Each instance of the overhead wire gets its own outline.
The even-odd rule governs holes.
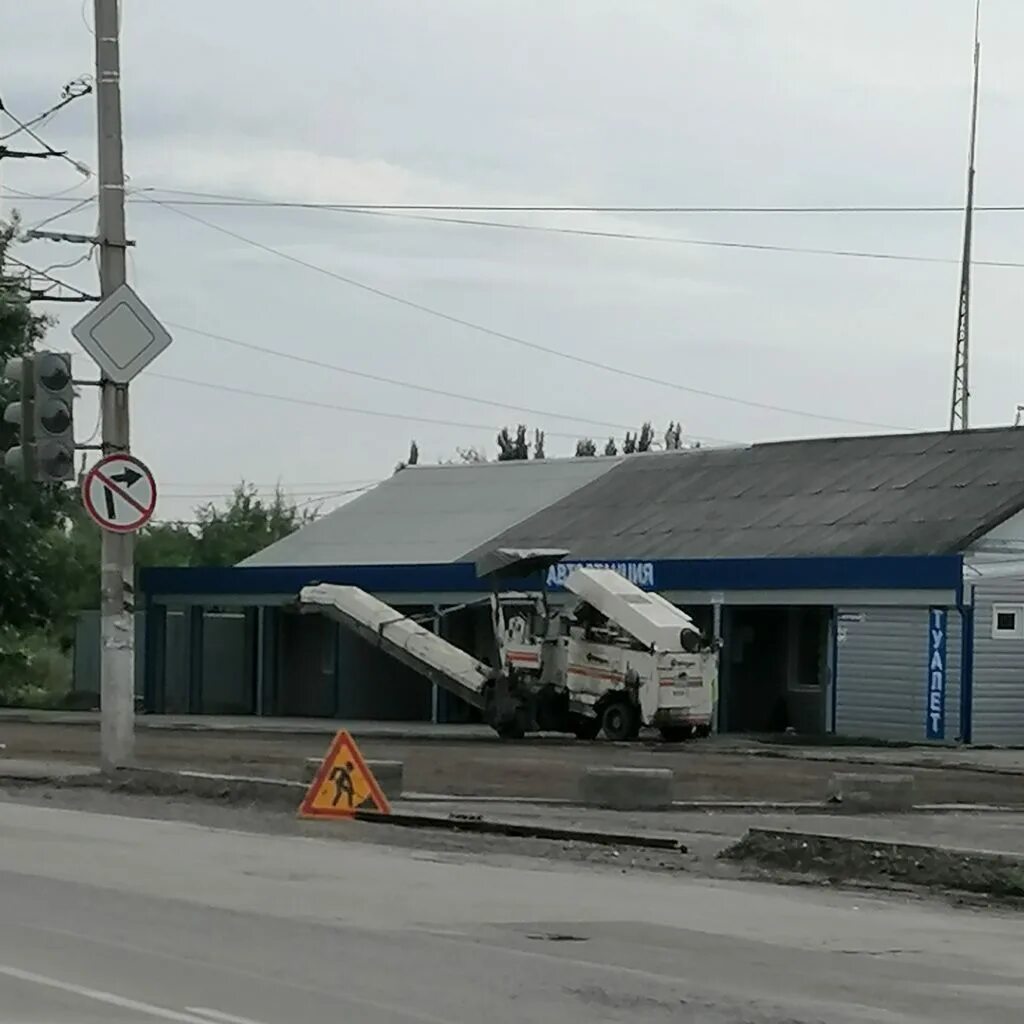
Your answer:
[[[176,492],[168,490],[164,485],[160,487],[160,497],[182,500],[214,499],[224,497],[230,497],[232,493],[232,487],[214,491],[192,492]],[[348,490],[311,491],[305,490],[297,490],[283,486],[280,490],[282,495],[293,498],[307,498],[316,499],[327,498],[351,492]],[[264,495],[276,493],[276,489],[268,488],[256,488],[257,492]],[[352,492],[364,490],[376,485],[376,481],[350,490]]]
[[[69,156],[66,152],[55,149],[33,130],[30,124],[22,121],[11,112],[0,99],[0,110],[18,126],[20,130],[24,131],[41,146],[47,155],[59,158],[65,161],[79,173],[88,178],[92,176],[92,171],[83,163]]]
[[[299,497],[303,499],[291,502],[293,508],[302,509],[314,504],[320,503],[365,492],[375,486],[380,480],[362,487],[336,491],[306,497],[301,494],[285,495],[289,497]],[[204,524],[202,520],[172,518],[156,518],[149,521],[154,525],[200,526]],[[229,498],[230,494],[218,494],[211,495],[212,498]],[[184,496],[160,495],[165,497],[180,498]]]
[[[558,419],[617,430],[635,430],[635,425],[613,422],[516,404],[447,390],[355,369],[290,352],[265,346],[172,321],[165,321],[166,326],[248,350],[352,376],[448,398],[532,415]],[[697,439],[730,443],[735,442],[722,438],[702,436]]]
[[[318,408],[360,415],[464,429],[492,432],[497,429],[495,425],[450,420],[328,403],[303,397],[291,396],[182,377],[151,371],[145,376],[201,388],[268,400],[290,403],[309,408]],[[569,433],[545,430],[546,436],[567,438],[575,440],[579,439],[579,432]]]
[[[297,488],[315,488],[332,489],[379,482],[379,478],[372,477],[324,481],[294,481],[289,483],[279,480],[269,482],[251,481],[247,479],[239,479],[215,481],[162,481],[160,490],[176,487],[180,488],[213,487],[230,489],[242,485],[260,490],[270,490],[280,487],[285,490]],[[314,493],[310,489],[301,493]]]
[[[57,278],[46,272],[38,269],[13,256],[8,252],[4,254],[4,260],[14,264],[29,272],[30,274],[38,276],[50,281],[56,286],[65,288],[79,296],[85,299],[95,300],[96,297],[75,286]]]
[[[733,404],[817,420],[889,430],[910,430],[907,426],[840,416],[748,399],[687,385],[570,353],[523,338],[438,309],[334,271],[205,219],[189,211],[175,208],[172,204],[147,196],[145,200],[210,229],[279,258],[355,288],[440,320],[460,326],[489,337],[613,374],[691,394]]]
[[[41,273],[47,274],[56,269],[70,269],[80,265],[91,260],[93,252],[97,245],[93,244],[89,248],[87,252],[72,260],[62,263],[54,263],[45,268]]]
[[[45,219],[25,228],[25,232],[37,231],[87,206],[96,200],[94,196],[88,196],[73,204],[67,208]]]
[[[166,200],[173,207],[190,205],[314,209],[346,215],[365,215],[435,223],[615,240],[628,240],[685,246],[826,256],[860,259],[933,264],[960,264],[959,259],[908,253],[896,253],[882,251],[694,238],[633,232],[529,224],[462,217],[437,216],[407,212],[402,207],[300,204],[209,202],[190,203],[180,200]],[[1024,268],[1024,262],[1009,260],[977,260],[972,260],[972,265],[1006,268]],[[570,212],[708,212],[694,209],[628,211],[594,207],[591,211],[579,206]],[[790,208],[787,212],[850,212],[852,208],[803,208]],[[744,211],[739,208],[722,208],[714,212],[784,212],[781,208],[750,208]],[[177,192],[181,190],[154,188],[139,191]],[[543,208],[529,208],[530,212],[543,212]],[[525,212],[529,209],[522,206],[518,212]]]
[[[283,200],[152,186],[144,190],[199,198],[206,202],[191,202],[178,205],[232,206],[340,210],[490,212],[608,213],[711,214],[804,214],[964,213],[963,204],[937,205],[861,205],[857,204],[817,205],[599,205],[577,204],[466,204],[440,203],[385,203]],[[1001,205],[977,205],[973,209],[984,212],[1024,212],[1024,204],[1005,204]]]
[[[632,240],[686,246],[828,256],[863,259],[940,264],[959,264],[960,260],[953,258],[865,250],[813,247],[782,244],[701,239],[628,232],[513,223],[467,218],[444,217],[376,210],[345,209],[336,211],[345,214],[390,217],[429,222],[543,233],[569,235],[617,240]],[[1012,268],[1024,268],[1024,261],[971,260],[973,265]]]
[[[4,106],[0,98],[0,107],[18,126],[6,133],[0,135],[0,142],[6,141],[23,131],[29,132],[33,126],[41,126],[48,122],[59,111],[77,99],[92,92],[91,82],[87,80],[87,76],[82,76],[66,85],[61,100],[42,113],[21,124]]]

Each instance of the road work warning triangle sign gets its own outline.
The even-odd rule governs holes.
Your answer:
[[[367,811],[390,814],[390,805],[347,730],[341,730],[335,736],[299,808],[299,816],[309,818],[345,818],[354,816],[356,812]]]

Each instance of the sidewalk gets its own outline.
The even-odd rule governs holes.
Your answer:
[[[278,717],[242,715],[140,715],[135,720],[137,730],[160,731],[294,734],[332,736],[341,728],[347,729],[357,737],[412,740],[471,741],[495,739],[495,733],[487,726],[476,724],[435,724],[427,722],[348,720],[322,718]],[[5,722],[27,723],[43,725],[99,727],[100,715],[98,711],[60,711],[0,708],[0,735]]]
[[[927,768],[971,771],[1004,776],[1024,776],[1024,749],[922,746],[918,747],[860,746],[843,743],[802,745],[724,734],[678,746],[664,746],[653,735],[633,744],[612,744],[615,748],[674,752],[685,755],[722,755],[889,768]],[[353,720],[232,715],[137,715],[137,730],[164,733],[220,733],[237,735],[279,735],[333,736],[338,729],[347,728],[358,740],[370,739],[418,742],[499,743],[492,729],[481,724],[436,724],[425,722]],[[0,744],[2,744],[4,722],[99,728],[99,712],[53,711],[0,708]],[[571,747],[580,742],[562,734],[540,734],[508,747],[555,744]]]

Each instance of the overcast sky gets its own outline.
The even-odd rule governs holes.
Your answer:
[[[958,214],[730,214],[468,213],[475,219],[689,239],[920,255],[949,262],[909,262],[544,233],[320,210],[155,205],[137,198],[129,208],[130,280],[159,317],[173,324],[174,344],[133,386],[133,450],[151,465],[163,489],[158,515],[175,518],[242,478],[270,486],[279,479],[301,500],[386,477],[416,437],[424,462],[450,457],[457,446],[492,446],[495,428],[522,421],[548,430],[548,455],[569,454],[578,435],[606,438],[614,425],[680,419],[691,436],[733,441],[862,432],[876,424],[938,430],[948,419],[962,217]],[[618,206],[956,204],[963,203],[974,0],[293,0],[124,0],[123,57],[126,168],[135,189],[177,189],[297,201]],[[0,95],[23,120],[51,106],[65,81],[92,70],[91,3],[80,0],[0,0]],[[1023,205],[1024,6],[1019,0],[984,0],[977,203]],[[975,270],[972,331],[973,423],[1007,424],[1024,393],[1021,345],[1024,269],[979,266]],[[217,232],[183,215],[195,215],[310,264],[529,342],[705,391],[847,419],[843,423],[727,402],[585,366],[430,316]],[[95,188],[62,161],[6,161],[1,166],[0,212],[19,207],[30,226]],[[96,167],[92,97],[75,102],[40,130],[49,143]],[[1024,213],[978,213],[975,259],[1024,261]],[[344,367],[483,399],[495,405],[437,396],[233,347],[182,328],[197,328]],[[453,421],[455,426],[373,416],[198,388],[158,374],[401,416]],[[19,251],[38,267],[74,259],[80,250],[38,242]],[[87,307],[59,306],[49,345],[76,349],[68,329]],[[96,207],[88,206],[53,226],[91,233]],[[54,272],[94,290],[94,265]],[[78,412],[80,438],[91,432],[96,408],[87,395]],[[25,200],[8,188],[43,196],[70,189],[61,203]],[[144,196],[175,203],[183,196],[151,190]]]

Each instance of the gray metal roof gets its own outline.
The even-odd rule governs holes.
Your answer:
[[[622,459],[614,469],[526,519],[466,556],[475,559],[488,547],[565,547],[578,559],[639,559],[723,557],[912,555],[955,553],[1024,506],[1024,429],[1001,428],[963,432],[823,439],[759,444],[742,448],[635,455]]]
[[[612,470],[622,458],[573,459],[408,467],[353,501],[243,561],[242,566],[414,564],[449,563],[461,560],[466,552],[481,545],[490,549],[490,539]]]

